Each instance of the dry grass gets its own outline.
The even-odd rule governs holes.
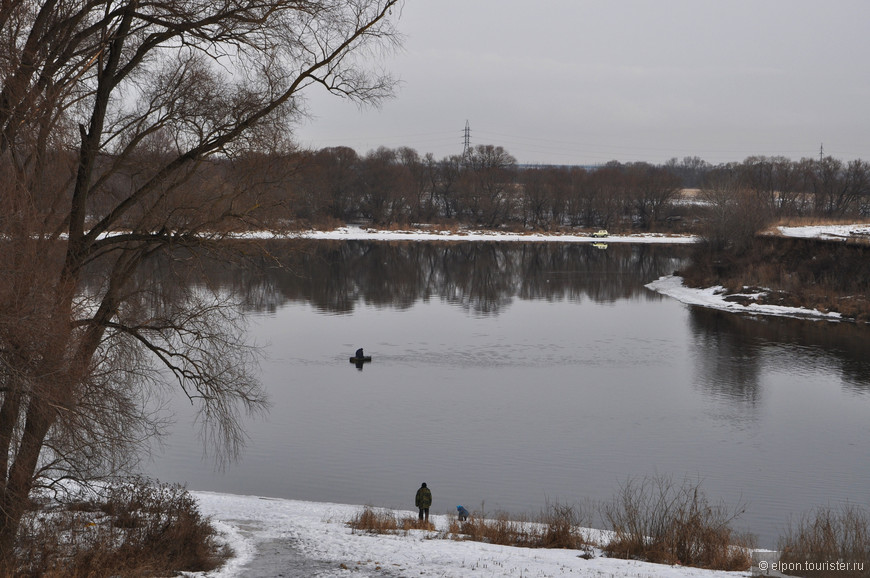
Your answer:
[[[844,505],[839,508],[823,507],[804,517],[794,527],[790,524],[784,536],[780,538],[781,562],[788,564],[803,564],[807,562],[817,564],[820,569],[805,571],[803,575],[811,577],[841,577],[845,578],[870,576],[870,514],[865,510],[855,505]],[[837,561],[859,565],[846,568],[826,569],[823,564]]]
[[[723,506],[709,504],[698,483],[686,481],[679,485],[664,477],[627,481],[612,502],[601,507],[602,514],[614,529],[614,538],[603,548],[610,556],[731,571],[746,570],[750,567],[751,536],[736,536],[729,525],[743,510],[729,510]],[[487,515],[483,506],[473,512],[467,521],[460,521],[451,514],[447,529],[430,537],[443,539],[476,541],[499,545],[530,548],[559,548],[581,550],[585,558],[591,556],[593,544],[582,530],[590,525],[589,508],[549,502],[545,511],[535,520],[513,519],[506,514]],[[367,506],[347,524],[356,531],[384,534],[420,529],[416,519],[411,516],[401,520],[392,512]],[[435,530],[430,523],[424,529]]]
[[[613,537],[603,548],[608,555],[615,557],[730,571],[748,570],[751,565],[752,536],[735,534],[730,524],[743,513],[744,507],[730,509],[721,504],[713,505],[709,503],[699,483],[686,480],[678,484],[667,477],[648,477],[625,482],[611,502],[600,506],[601,515],[613,530]],[[506,514],[487,515],[483,506],[473,512],[467,521],[460,521],[452,514],[446,529],[429,537],[442,539],[478,541],[492,544],[530,548],[563,548],[583,551],[582,557],[592,556],[592,541],[582,531],[591,524],[590,508],[549,502],[537,520],[513,519]],[[420,529],[416,519],[411,516],[401,520],[392,511],[375,509],[367,506],[347,524],[355,530],[383,534]],[[435,530],[429,523],[424,529]]]
[[[602,508],[602,514],[614,532],[614,537],[604,548],[609,555],[620,558],[641,559],[653,562],[733,571],[749,569],[751,538],[736,536],[729,525],[743,512],[743,507],[732,510],[722,505],[710,505],[699,484],[686,479],[679,485],[666,476],[630,480],[623,485],[616,497]]]
[[[587,550],[591,543],[581,528],[591,526],[591,519],[587,509],[577,505],[555,503],[548,503],[545,511],[541,514],[540,523],[542,530],[538,539],[537,547],[550,548],[579,549]]]
[[[512,520],[506,513],[500,513],[494,518],[485,518],[472,515],[466,522],[452,522],[448,530],[449,537],[458,540],[468,540],[500,545],[524,547],[532,547],[533,538],[529,531],[529,524],[521,520]]]
[[[392,511],[383,509],[377,509],[370,506],[366,506],[346,524],[355,532],[361,532],[375,534],[391,534],[418,529],[432,531],[436,530],[432,522],[424,522],[412,516],[400,518]]]
[[[587,550],[589,542],[582,533],[579,522],[585,519],[579,507],[557,504],[548,504],[547,509],[537,521],[511,519],[506,512],[487,517],[483,509],[473,512],[468,521],[459,521],[455,516],[451,517],[446,531],[438,534],[438,538],[457,540],[469,540],[501,545],[535,548],[562,548]],[[392,511],[365,506],[348,524],[354,531],[379,534],[406,532],[416,529],[435,531],[434,524],[421,522],[411,516],[399,519]]]
[[[47,511],[33,512],[24,520],[16,550],[18,562],[18,576],[63,577],[90,577],[117,576],[128,577],[174,575],[179,571],[205,571],[217,568],[230,553],[217,544],[215,531],[199,511],[195,500],[180,486],[154,485],[144,480],[137,479],[125,484],[112,487],[104,497],[70,504]]]

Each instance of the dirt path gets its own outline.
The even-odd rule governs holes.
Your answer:
[[[348,569],[339,562],[315,559],[306,556],[299,548],[294,537],[270,538],[262,538],[268,529],[263,527],[263,522],[254,520],[226,520],[226,522],[236,526],[241,534],[255,544],[256,552],[250,561],[239,568],[234,574],[240,578],[328,578],[347,577]],[[400,575],[370,568],[355,568],[354,575],[359,578],[396,578]]]

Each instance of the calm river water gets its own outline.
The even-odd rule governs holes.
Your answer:
[[[216,270],[218,282],[244,291],[255,340],[268,346],[261,373],[273,405],[267,416],[247,422],[249,442],[241,462],[216,472],[188,422],[188,404],[178,403],[179,422],[147,473],[166,481],[185,483],[192,489],[413,509],[414,492],[424,480],[434,492],[434,513],[447,513],[460,503],[471,509],[535,515],[547,504],[610,500],[628,478],[661,475],[700,480],[710,499],[748,507],[735,526],[755,532],[761,546],[773,546],[785,525],[817,506],[849,502],[870,507],[870,330],[864,326],[767,317],[755,318],[690,307],[645,289],[643,284],[678,269],[688,255],[683,247],[627,245],[599,249],[583,244],[316,242],[299,251],[272,247],[287,254],[285,267],[257,277],[240,271]],[[359,346],[374,359],[360,371],[347,360]]]

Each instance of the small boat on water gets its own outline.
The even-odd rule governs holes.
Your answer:
[[[358,368],[362,369],[362,364],[367,362],[371,362],[372,358],[371,356],[365,356],[363,348],[356,349],[355,356],[350,357],[350,362],[356,364]]]

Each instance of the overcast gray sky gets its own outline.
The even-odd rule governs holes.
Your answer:
[[[310,120],[298,129],[297,140],[306,147],[349,146],[363,154],[378,147],[409,146],[439,158],[461,152],[465,121],[470,123],[472,144],[500,144],[522,163],[595,164],[611,160],[663,162],[672,157],[698,156],[712,163],[739,161],[751,155],[818,156],[822,143],[825,153],[843,159],[870,159],[870,0],[406,0],[398,26],[406,36],[403,49],[382,64],[402,80],[395,97],[376,109],[359,109],[355,104],[314,91],[309,94]]]

